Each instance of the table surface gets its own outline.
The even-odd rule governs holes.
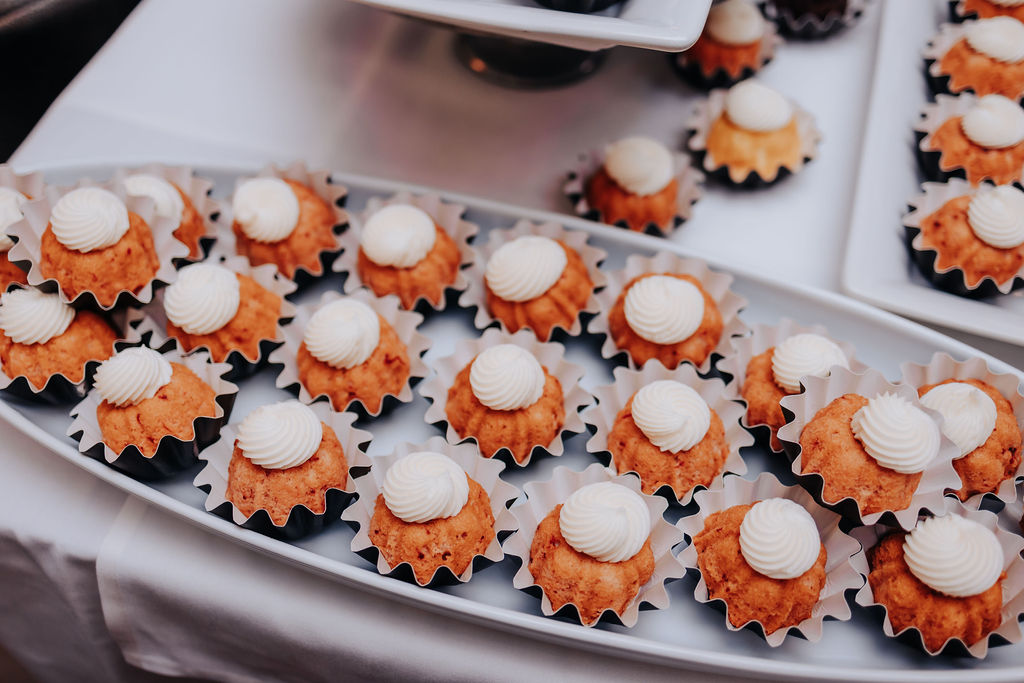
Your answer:
[[[100,53],[65,91],[10,161],[20,171],[56,165],[147,162],[255,166],[301,158],[315,165],[416,183],[562,213],[571,210],[559,187],[577,152],[638,132],[678,146],[696,93],[674,76],[664,55],[625,49],[613,51],[594,78],[560,90],[508,91],[481,81],[454,62],[451,32],[337,0],[144,0]],[[477,680],[549,675],[557,670],[561,678],[679,678],[681,672],[494,632],[366,595],[234,546],[125,496],[0,425],[0,461],[8,468],[0,484],[0,580],[20,587],[17,595],[0,595],[0,602],[18,621],[0,618],[0,640],[42,679],[146,679],[145,671],[233,680],[420,677]],[[810,286],[836,290],[860,147],[879,13],[871,10],[856,27],[824,42],[786,44],[762,77],[812,111],[825,135],[818,158],[802,173],[772,188],[751,193],[709,185],[690,222],[670,238],[688,249]],[[1022,368],[1024,349],[962,334],[952,335]],[[728,202],[727,218],[707,206]],[[395,641],[405,650],[399,662],[391,655]]]

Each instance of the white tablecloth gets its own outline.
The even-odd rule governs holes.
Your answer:
[[[682,137],[690,91],[670,72],[664,55],[620,50],[588,81],[556,91],[514,93],[483,83],[454,63],[449,33],[338,0],[145,0],[112,40],[66,91],[11,160],[21,170],[59,164],[150,161],[249,166],[298,158],[337,169],[399,179],[529,206],[566,211],[558,180],[579,150],[639,131],[675,143]],[[0,464],[0,641],[43,680],[146,679],[145,671],[233,680],[271,679],[309,680],[422,678],[451,680],[564,679],[680,678],[680,672],[497,632],[365,594],[235,546],[139,503],[1,426]],[[813,110],[826,135],[818,160],[803,174],[767,191],[747,193],[712,187],[689,224],[672,238],[691,249],[806,284],[835,289],[863,123],[863,99],[872,65],[876,12],[857,27],[824,43],[788,45],[764,76]],[[1021,367],[1021,349],[960,336]],[[729,205],[726,218],[706,207]]]

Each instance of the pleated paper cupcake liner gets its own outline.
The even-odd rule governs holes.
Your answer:
[[[741,455],[741,449],[753,445],[755,439],[739,423],[744,411],[740,404],[731,399],[731,393],[721,379],[701,379],[692,365],[683,365],[669,371],[657,360],[651,360],[640,370],[630,370],[620,367],[613,370],[613,384],[598,387],[592,391],[598,403],[587,408],[582,415],[583,420],[596,430],[586,445],[588,452],[608,456],[603,461],[620,474],[633,473],[643,480],[643,476],[633,470],[622,471],[608,445],[609,436],[619,413],[638,390],[657,380],[674,380],[695,389],[722,422],[725,430],[725,439],[730,448],[727,458],[708,486],[698,485],[680,494],[667,484],[663,484],[653,493],[666,495],[684,506],[691,501],[695,491],[705,488],[718,489],[722,487],[725,475],[729,473],[743,475],[748,469]],[[665,458],[674,458],[672,454],[665,454]]]
[[[935,353],[927,365],[906,362],[901,365],[901,382],[915,388],[930,384],[936,384],[949,379],[963,380],[968,379],[980,380],[993,387],[1009,401],[1013,410],[1018,428],[1024,434],[1024,397],[1018,377],[1010,373],[994,373],[984,359],[975,357],[959,362],[946,353]],[[995,497],[1005,504],[1009,504],[1017,500],[1016,483],[1024,478],[1024,458],[1013,474],[1002,482],[994,492],[970,496],[965,502],[969,507],[979,508],[986,497]]]
[[[602,358],[611,359],[623,354],[629,367],[633,369],[637,367],[630,354],[625,350],[617,347],[609,329],[609,314],[623,290],[624,286],[634,278],[644,274],[686,274],[696,278],[717,304],[723,321],[723,328],[718,344],[697,368],[701,374],[708,374],[716,356],[725,357],[731,348],[730,338],[744,335],[750,330],[739,317],[739,313],[747,304],[746,300],[733,292],[730,287],[734,279],[732,275],[713,271],[702,260],[681,257],[668,252],[660,252],[651,258],[635,254],[629,256],[623,269],[607,272],[607,286],[596,294],[600,307],[599,313],[588,323],[588,333],[606,336],[601,349]]]
[[[557,342],[539,342],[530,330],[523,330],[511,335],[492,327],[484,331],[480,338],[461,340],[456,346],[453,354],[437,360],[433,366],[433,374],[419,386],[419,392],[431,403],[424,416],[426,423],[438,426],[445,431],[447,440],[452,443],[467,441],[477,442],[476,437],[460,435],[451,425],[446,412],[449,389],[453,386],[456,376],[485,349],[501,344],[514,344],[530,352],[550,374],[560,381],[563,399],[564,423],[552,441],[546,444],[534,444],[522,463],[509,456],[506,460],[519,466],[528,466],[534,454],[563,455],[564,441],[568,434],[584,432],[585,427],[579,415],[579,410],[591,402],[591,395],[578,384],[584,373],[583,368],[564,360],[565,347]],[[485,458],[508,453],[508,449],[503,448],[493,453],[481,453]]]
[[[273,339],[260,339],[255,358],[239,350],[232,350],[223,361],[229,364],[233,370],[224,378],[230,381],[236,381],[252,375],[266,364],[268,355],[285,341],[282,323],[294,319],[297,307],[285,298],[296,290],[295,283],[281,275],[272,263],[254,267],[244,257],[236,255],[221,260],[214,256],[206,261],[222,266],[235,273],[251,278],[265,289],[281,297],[281,308]],[[161,341],[148,343],[156,348],[162,348],[172,340],[181,347],[182,341],[176,336],[168,336],[168,321],[164,306],[164,291],[159,291],[150,305],[142,309],[129,309],[125,316],[127,341],[143,341],[152,337]],[[210,351],[205,344],[192,350]]]
[[[802,325],[788,318],[782,318],[776,325],[758,324],[752,326],[752,335],[732,338],[731,342],[732,346],[730,353],[715,364],[718,371],[733,377],[728,386],[733,392],[735,400],[740,401],[745,407],[749,407],[742,394],[743,387],[746,381],[747,368],[752,359],[771,348],[776,347],[783,341],[798,334],[810,333],[820,335],[830,339],[839,346],[848,360],[852,370],[857,373],[865,371],[868,367],[856,359],[853,346],[846,342],[834,339],[829,336],[825,327],[821,325]],[[783,451],[781,443],[768,425],[762,422],[752,423],[746,410],[743,411],[742,425],[753,432],[768,435],[768,444],[773,452],[779,453]]]
[[[858,374],[837,366],[828,378],[808,377],[804,379],[804,392],[782,398],[781,404],[789,420],[779,431],[778,436],[786,451],[793,457],[792,470],[802,485],[810,491],[820,503],[836,511],[855,524],[873,524],[894,518],[898,524],[908,529],[916,523],[918,512],[923,508],[941,505],[946,491],[961,487],[960,479],[953,467],[952,460],[959,452],[955,444],[943,435],[940,440],[940,449],[934,460],[923,470],[921,479],[907,507],[900,510],[885,510],[864,515],[861,510],[861,502],[849,497],[838,500],[825,500],[823,491],[825,476],[817,472],[803,473],[800,439],[804,428],[820,410],[836,399],[848,394],[856,394],[870,399],[887,392],[895,394],[909,401],[941,426],[942,418],[940,414],[921,405],[914,388],[906,384],[892,384],[878,371],[871,369]]]
[[[19,174],[15,172],[12,166],[5,164],[0,164],[0,187],[11,189],[20,193],[25,196],[27,200],[36,200],[46,197],[46,184],[42,172],[32,172],[24,174]]]
[[[954,498],[948,497],[929,510],[940,516],[955,514],[977,522],[994,532],[1003,550],[1005,577],[1002,584],[1002,621],[996,629],[971,646],[957,638],[949,638],[939,650],[933,651],[925,647],[920,631],[915,627],[909,626],[896,633],[890,620],[887,608],[875,600],[871,584],[867,580],[857,594],[855,600],[858,605],[867,608],[879,608],[883,615],[882,628],[886,636],[900,640],[933,656],[940,654],[965,655],[980,659],[987,657],[990,646],[1020,642],[1022,634],[1018,619],[1024,612],[1024,564],[1019,553],[1024,547],[1024,539],[999,527],[996,515],[988,511],[969,508]],[[866,579],[869,574],[869,551],[888,533],[900,529],[881,524],[855,528],[850,534],[864,546],[864,552],[854,558],[854,566]]]
[[[641,232],[658,236],[667,236],[692,216],[693,206],[700,198],[704,174],[692,167],[690,155],[680,152],[673,152],[674,177],[678,184],[676,199],[675,215],[670,225],[659,225],[650,221]],[[579,155],[563,186],[563,191],[573,206],[576,214],[586,219],[602,223],[607,222],[600,211],[590,206],[586,196],[586,189],[589,182],[603,167],[605,159],[604,149],[593,149]],[[633,228],[623,220],[619,220],[614,225],[628,230]]]
[[[524,495],[510,508],[518,523],[518,531],[507,538],[503,545],[506,554],[518,557],[522,564],[513,579],[514,587],[539,597],[542,615],[547,616],[566,616],[585,626],[593,626],[603,619],[618,622],[627,627],[636,626],[642,604],[658,609],[666,609],[669,605],[669,597],[664,584],[684,576],[685,570],[671,549],[682,540],[682,532],[664,520],[663,514],[667,507],[667,501],[660,497],[641,494],[639,478],[631,475],[617,475],[595,462],[580,473],[563,466],[556,467],[548,481],[527,483],[524,487]],[[587,485],[611,481],[625,486],[641,495],[649,511],[651,526],[650,541],[655,563],[653,575],[639,590],[621,613],[606,609],[592,622],[583,622],[577,605],[570,603],[555,611],[547,594],[535,581],[529,568],[532,543],[539,523],[558,505],[563,503],[573,492]]]
[[[689,149],[696,154],[701,166],[709,176],[740,187],[753,188],[768,186],[803,169],[804,165],[816,157],[821,134],[811,114],[793,103],[794,114],[801,145],[801,153],[797,164],[780,166],[774,175],[763,177],[754,169],[744,175],[734,172],[728,165],[717,162],[707,148],[707,140],[712,124],[724,115],[726,97],[728,89],[716,89],[709,92],[707,98],[699,102],[686,123],[687,130],[692,132],[687,144]]]
[[[343,488],[331,487],[324,492],[324,513],[315,513],[303,503],[293,503],[287,521],[279,526],[264,508],[246,516],[227,496],[230,465],[237,437],[237,425],[228,425],[223,428],[218,440],[199,455],[205,465],[195,477],[194,485],[208,494],[204,504],[206,510],[232,520],[236,524],[245,528],[278,538],[293,540],[319,532],[326,524],[338,519],[343,511],[353,500],[357,487],[350,471],[368,468],[371,463],[363,448],[372,438],[371,433],[354,427],[356,415],[349,412],[335,412],[325,403],[321,402],[310,406],[320,421],[333,431],[342,447],[349,471]]]
[[[670,64],[679,76],[692,85],[703,90],[710,90],[716,88],[728,88],[743,80],[752,77],[771,62],[777,50],[784,42],[774,22],[765,22],[765,32],[759,42],[759,65],[756,69],[748,66],[743,68],[738,76],[719,66],[710,69],[692,56],[689,51],[668,55]]]
[[[412,387],[413,381],[427,376],[428,369],[421,357],[430,348],[431,340],[416,330],[424,318],[418,313],[400,309],[398,298],[394,294],[379,299],[366,289],[358,289],[346,297],[334,291],[324,292],[317,302],[304,304],[296,307],[293,319],[283,327],[283,343],[268,356],[269,363],[282,366],[274,385],[291,391],[304,403],[309,404],[321,399],[328,400],[335,411],[354,410],[361,415],[376,417],[396,404],[410,402],[413,398]],[[398,394],[387,393],[375,411],[369,410],[363,400],[357,398],[344,405],[337,405],[325,394],[311,395],[300,379],[297,363],[297,354],[303,342],[305,330],[313,314],[320,308],[328,303],[345,297],[366,304],[391,326],[406,349],[410,366],[410,371]]]
[[[813,13],[795,14],[788,9],[777,7],[771,0],[765,3],[764,10],[765,14],[768,19],[777,23],[784,34],[803,39],[816,39],[823,38],[853,25],[867,8],[868,0],[848,0],[843,11],[834,11],[820,17]]]
[[[487,243],[474,250],[476,254],[473,264],[467,269],[468,287],[459,300],[459,305],[464,308],[476,308],[474,323],[478,329],[484,329],[496,322],[502,331],[509,332],[506,322],[494,317],[488,309],[485,276],[487,264],[492,256],[502,245],[524,236],[543,236],[563,243],[575,251],[583,261],[593,285],[586,302],[567,329],[562,324],[553,327],[547,341],[563,332],[569,336],[579,336],[583,329],[582,319],[584,314],[593,315],[600,309],[593,291],[604,286],[607,280],[598,265],[607,257],[607,252],[587,244],[587,234],[580,231],[567,230],[557,223],[549,222],[538,224],[525,220],[519,220],[513,228],[490,230]],[[533,329],[528,326],[522,329]]]
[[[409,204],[422,210],[432,217],[436,224],[446,232],[457,245],[460,256],[459,268],[454,281],[443,288],[440,299],[434,302],[422,294],[409,309],[425,313],[429,308],[436,311],[445,310],[448,292],[463,292],[469,284],[464,269],[474,262],[475,253],[469,244],[479,231],[479,226],[462,218],[467,208],[463,205],[445,202],[438,194],[415,195],[405,190],[387,198],[374,197],[369,200],[365,209],[360,213],[351,215],[348,229],[341,236],[342,252],[332,266],[332,271],[347,274],[344,286],[345,293],[351,293],[361,287],[369,287],[361,278],[358,265],[361,239],[363,226],[373,214],[385,207],[400,204]]]
[[[481,456],[475,444],[452,445],[440,436],[433,436],[423,443],[400,443],[390,454],[371,457],[370,472],[354,480],[359,500],[344,511],[342,518],[358,529],[351,543],[352,551],[374,564],[380,574],[393,576],[424,586],[448,585],[468,582],[475,572],[504,559],[500,538],[517,529],[517,521],[507,507],[519,494],[519,489],[499,478],[505,467],[504,463]],[[483,553],[477,554],[465,569],[457,576],[449,566],[440,566],[425,583],[415,576],[410,563],[402,562],[393,568],[369,538],[369,531],[377,500],[382,493],[386,472],[393,464],[412,453],[422,451],[438,452],[450,458],[466,471],[467,475],[482,487],[488,497],[494,520],[495,535]]]
[[[839,515],[817,504],[809,493],[801,487],[783,485],[770,473],[764,472],[754,482],[738,477],[727,477],[723,489],[699,491],[694,497],[699,507],[695,514],[680,519],[676,525],[686,536],[689,542],[678,558],[688,570],[697,572],[700,578],[694,591],[694,597],[698,602],[722,608],[726,615],[725,624],[730,632],[752,627],[772,647],[779,647],[791,632],[796,631],[809,641],[816,642],[821,640],[825,618],[847,622],[851,617],[851,611],[845,596],[847,590],[860,588],[865,580],[851,561],[862,554],[859,542],[841,530]],[[720,598],[711,598],[698,559],[698,555],[693,539],[704,530],[706,519],[713,514],[740,505],[751,504],[769,498],[783,498],[797,503],[809,513],[814,521],[826,550],[825,582],[811,616],[797,624],[778,629],[766,635],[762,622],[754,620],[737,627],[728,619],[728,604]]]
[[[154,455],[146,458],[136,445],[129,445],[121,453],[116,453],[104,443],[96,412],[102,400],[97,391],[92,390],[69,412],[73,420],[66,433],[77,441],[80,452],[140,479],[156,479],[169,476],[196,463],[198,453],[217,440],[222,426],[229,418],[238,390],[237,386],[222,378],[231,369],[227,363],[210,363],[208,355],[204,351],[183,357],[176,346],[161,353],[168,361],[182,364],[191,370],[215,391],[215,415],[197,417],[192,421],[193,437],[186,440],[170,435],[162,435]]]

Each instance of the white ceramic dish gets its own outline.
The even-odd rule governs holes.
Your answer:
[[[855,608],[852,622],[827,622],[820,643],[793,638],[774,650],[752,631],[730,632],[723,626],[721,613],[693,601],[694,577],[668,584],[669,609],[641,613],[635,629],[604,625],[589,629],[570,622],[541,617],[539,601],[511,587],[516,564],[507,560],[475,575],[470,583],[433,590],[378,575],[374,567],[349,550],[353,532],[339,521],[312,538],[290,544],[251,532],[204,511],[205,495],[191,484],[198,468],[157,484],[141,483],[79,453],[70,439],[61,436],[70,420],[61,410],[0,401],[0,417],[60,456],[116,486],[227,539],[362,589],[411,603],[450,618],[473,621],[491,629],[510,630],[572,646],[693,669],[796,680],[921,681],[1019,681],[1024,679],[1024,645],[996,647],[984,662],[930,657],[885,638],[876,616]],[[735,274],[735,290],[750,301],[744,317],[749,323],[774,322],[784,316],[825,325],[833,336],[854,343],[860,360],[895,379],[902,361],[927,362],[934,351],[946,351],[957,357],[983,356],[997,372],[1023,373],[932,330],[839,295],[800,288],[712,262],[711,266]],[[469,206],[468,218],[487,230],[513,225],[517,219],[561,221],[567,228],[589,232],[593,244],[610,252],[605,268],[620,268],[630,253],[650,254],[657,250],[684,251],[663,240],[557,215],[444,193],[445,199]],[[420,396],[381,418],[358,424],[375,434],[368,454],[386,453],[397,442],[422,440],[440,433],[421,420],[427,404]],[[422,329],[434,342],[426,360],[449,355],[458,339],[477,335],[470,312],[452,308],[431,317]],[[596,460],[585,451],[586,434],[568,439],[564,456],[537,458],[530,466],[502,475],[520,489],[526,481],[547,479],[557,464],[581,470]],[[568,340],[567,359],[586,368],[583,384],[588,389],[611,382],[611,364],[599,358],[600,341],[585,337]],[[265,370],[243,381],[231,421],[238,422],[256,405],[288,396],[273,386],[274,370]],[[334,174],[350,191],[348,208],[358,211],[372,195],[386,195],[400,190],[431,191],[364,177]],[[762,445],[744,453],[751,479],[766,469],[782,473],[781,461]],[[110,168],[52,170],[46,173],[50,182],[65,182],[90,172],[96,178],[108,176]],[[221,193],[230,191],[237,171],[201,168]],[[304,291],[300,299],[317,298],[322,290],[341,287],[336,275]],[[674,522],[681,510],[674,506],[666,518]]]
[[[531,0],[355,0],[364,4],[465,29],[556,44],[591,51],[622,45],[678,53],[690,46],[699,38],[712,0],[626,0],[596,14],[580,14],[549,9]]]
[[[928,40],[938,32],[939,24],[948,20],[948,2],[941,0],[902,0],[883,3],[874,77],[842,275],[842,285],[845,292],[876,305],[913,318],[1024,346],[1024,295],[1020,291],[993,299],[973,300],[937,290],[922,276],[906,249],[901,219],[907,209],[907,201],[920,193],[921,175],[915,155],[915,141],[912,127],[929,96],[922,51]]]

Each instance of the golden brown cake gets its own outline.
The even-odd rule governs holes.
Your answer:
[[[917,628],[921,633],[926,647],[931,651],[938,651],[949,638],[959,638],[968,645],[976,643],[1002,623],[1002,579],[982,593],[968,597],[952,597],[932,589],[917,578],[910,570],[905,559],[903,545],[907,533],[894,532],[881,539],[879,543],[867,551],[870,568],[868,579],[875,601],[885,606],[895,634],[909,627]]]
[[[410,563],[418,583],[427,584],[440,567],[447,566],[457,577],[467,569],[476,555],[483,554],[495,537],[494,526],[495,522],[488,495],[478,483],[467,475],[469,494],[467,502],[456,515],[423,522],[406,522],[394,515],[385,503],[383,494],[377,496],[368,534],[371,542],[381,553],[392,568],[404,562]]]
[[[623,562],[602,562],[573,548],[562,535],[559,520],[562,505],[557,505],[538,525],[530,549],[529,566],[534,582],[542,588],[555,611],[570,603],[576,606],[584,624],[593,623],[606,609],[621,614],[636,597],[640,588],[653,577],[655,562],[649,538],[637,554]]]
[[[775,179],[782,168],[796,168],[802,162],[803,146],[795,117],[780,129],[763,132],[745,129],[732,122],[724,112],[711,124],[706,143],[707,152],[717,166],[727,166],[731,178],[741,180],[753,172],[768,181]]]
[[[173,231],[173,236],[189,247],[189,259],[199,259],[202,254],[200,243],[200,238],[206,234],[206,227],[204,219],[199,213],[189,197],[174,183],[170,183],[177,191],[183,203],[183,209],[179,226]]]
[[[0,291],[5,291],[12,284],[18,284],[27,285],[27,274],[20,268],[9,260],[8,252],[0,252]]]
[[[644,231],[648,225],[652,223],[664,229],[672,225],[677,209],[678,180],[674,178],[662,189],[656,193],[644,196],[633,194],[616,183],[603,167],[586,183],[586,198],[590,207],[600,212],[602,221],[609,224],[615,224],[623,220],[632,231]]]
[[[686,360],[698,366],[707,359],[720,340],[724,325],[721,314],[715,301],[696,278],[687,274],[665,273],[660,274],[687,281],[699,289],[704,298],[704,315],[698,328],[691,336],[676,344],[665,345],[652,342],[641,337],[630,326],[625,315],[625,299],[630,287],[643,278],[659,274],[648,273],[636,277],[626,283],[609,313],[609,328],[611,336],[617,348],[627,352],[636,366],[641,366],[652,358],[658,359],[666,368],[673,369]]]
[[[709,598],[724,600],[728,607],[728,619],[734,627],[739,628],[752,621],[760,621],[767,635],[783,628],[796,625],[809,618],[825,584],[827,555],[823,543],[815,564],[800,576],[790,579],[775,579],[758,572],[747,563],[740,546],[740,527],[746,514],[754,506],[745,503],[708,515],[703,530],[692,540],[697,552],[699,568],[707,586]]]
[[[730,45],[716,41],[705,31],[691,48],[687,52],[687,58],[699,64],[706,75],[711,75],[716,71],[721,70],[734,79],[740,78],[746,69],[757,72],[761,67],[761,54],[762,50],[761,41],[751,43],[743,45]]]
[[[939,169],[946,172],[962,168],[968,182],[975,185],[984,180],[989,180],[997,184],[1008,184],[1021,180],[1021,171],[1024,166],[1024,142],[1005,148],[986,148],[972,142],[964,132],[961,123],[963,117],[955,116],[942,123],[940,127],[932,133],[928,150],[941,153]]]
[[[963,10],[961,16],[967,17],[975,14],[979,18],[989,18],[997,16],[1009,16],[1015,18],[1020,21],[1024,21],[1024,5],[1016,6],[1006,6],[998,4],[989,0],[962,0],[963,6]]]
[[[1024,63],[1010,63],[1001,61],[972,49],[966,39],[960,39],[939,60],[940,74],[949,76],[949,90],[954,93],[958,93],[969,90],[981,96],[989,94],[999,94],[1018,101],[1024,94]]]
[[[90,360],[104,361],[113,353],[113,344],[119,337],[106,321],[94,313],[82,310],[76,313],[74,318],[64,332],[46,342],[34,344],[24,344],[15,342],[5,334],[0,334],[0,362],[5,373],[10,377],[25,376],[36,389],[42,389],[53,374],[62,374],[72,383],[81,382],[84,378],[85,364]]]
[[[255,464],[243,455],[236,439],[230,461],[227,479],[226,498],[248,517],[262,509],[266,511],[275,525],[284,527],[294,506],[303,505],[316,515],[326,513],[326,492],[330,489],[344,489],[348,476],[348,465],[342,446],[333,430],[321,421],[322,435],[320,445],[310,458],[299,465],[282,469],[268,469]]]
[[[752,425],[763,424],[768,425],[771,431],[771,445],[774,450],[781,450],[781,444],[778,439],[777,432],[786,422],[780,403],[781,399],[790,394],[775,382],[772,366],[772,360],[775,347],[771,347],[764,352],[753,357],[748,364],[741,394],[747,405],[748,423]]]
[[[239,284],[239,305],[237,313],[226,325],[208,334],[190,334],[168,320],[166,329],[168,336],[177,338],[186,352],[202,347],[208,349],[214,362],[224,362],[232,351],[237,351],[249,358],[256,359],[259,355],[259,345],[261,341],[275,339],[282,301],[280,296],[266,289],[248,276],[236,274]]]
[[[215,391],[185,365],[171,362],[173,372],[170,382],[159,388],[153,397],[144,399],[137,404],[118,407],[102,400],[95,411],[104,442],[112,451],[119,454],[130,445],[136,446],[144,457],[151,457],[156,454],[159,442],[167,434],[185,442],[194,438],[193,421],[199,417],[214,417],[216,413]]]
[[[405,268],[378,264],[369,259],[361,247],[359,249],[357,267],[360,279],[379,297],[391,294],[397,295],[406,309],[412,309],[421,296],[434,306],[438,306],[443,302],[444,289],[454,283],[458,273],[461,257],[458,246],[443,228],[435,224],[436,236],[434,244],[425,257],[413,266]]]

